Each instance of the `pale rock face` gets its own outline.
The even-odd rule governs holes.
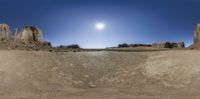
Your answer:
[[[49,42],[44,41],[43,39],[43,35],[42,31],[38,28],[33,26],[26,26],[21,30],[19,32],[17,27],[14,31],[14,35],[11,34],[9,26],[6,24],[0,24],[0,48],[30,48],[34,49],[39,48],[47,48],[51,47],[51,43]]]
[[[8,25],[6,24],[0,24],[0,39],[3,40],[9,40],[10,38],[10,29]]]
[[[193,47],[196,48],[200,48],[200,24],[197,24],[197,25],[194,31],[194,43]]]
[[[38,28],[33,26],[25,26],[22,31],[23,32],[17,33],[15,33],[15,39],[18,40],[22,40],[26,43],[40,43],[40,44],[44,43],[43,39],[43,35],[42,31]]]

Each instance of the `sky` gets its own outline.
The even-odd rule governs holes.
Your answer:
[[[0,23],[7,23],[13,31],[16,28],[21,28],[27,25],[35,26],[39,28],[43,31],[44,35],[44,39],[51,42],[53,46],[75,44],[79,44],[83,48],[100,48],[116,46],[121,43],[141,43],[150,44],[156,42],[163,42],[167,41],[176,42],[183,41],[187,46],[193,43],[193,33],[195,25],[200,22],[200,0],[0,0]],[[102,23],[105,25],[105,29],[100,30],[94,27],[98,23]]]

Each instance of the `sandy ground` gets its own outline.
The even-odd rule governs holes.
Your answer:
[[[104,51],[94,52],[62,52],[26,51],[0,51],[0,99],[200,99],[200,50],[177,50],[173,51],[166,51],[144,52],[114,52],[110,51],[108,52]]]

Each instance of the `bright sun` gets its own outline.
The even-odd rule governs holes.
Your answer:
[[[104,30],[105,28],[105,24],[103,23],[99,23],[101,22],[95,24],[95,28],[98,30]]]

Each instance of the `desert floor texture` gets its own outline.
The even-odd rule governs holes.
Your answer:
[[[0,99],[200,99],[200,50],[174,50],[164,51],[130,52],[104,51],[82,52],[59,52],[37,51],[0,50]]]

